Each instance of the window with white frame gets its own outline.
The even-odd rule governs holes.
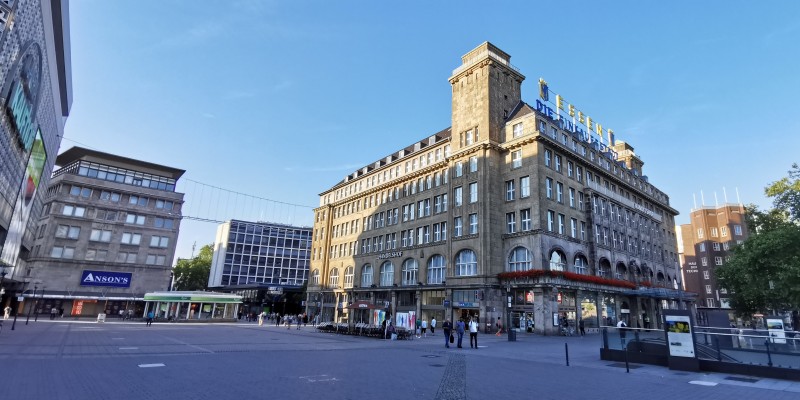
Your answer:
[[[558,233],[563,235],[564,233],[565,235],[565,215],[559,213],[558,216]]]
[[[67,216],[80,217],[84,217],[86,209],[83,207],[79,207],[71,205],[64,205],[64,206],[62,210],[62,215]]]
[[[530,196],[530,178],[529,176],[525,176],[520,178],[520,196],[521,198],[525,198]]]
[[[707,280],[710,279],[710,272],[708,270],[704,270],[706,271],[703,271],[703,279]]]
[[[532,269],[532,255],[530,251],[526,248],[522,247],[517,247],[513,249],[508,258],[507,266],[506,271],[510,272],[514,272],[527,271]]]
[[[463,162],[461,161],[457,161],[455,164],[454,178],[455,177],[461,177],[463,174]]]
[[[91,231],[89,240],[92,241],[110,242],[112,234],[112,231],[109,230],[93,229]]]
[[[456,217],[454,218],[453,231],[453,236],[455,237],[459,237],[463,235],[463,224],[462,217]]]
[[[577,238],[577,221],[575,218],[571,218],[570,221],[570,236],[573,238]]]
[[[560,182],[556,182],[556,201],[560,203],[563,203],[563,184]]]
[[[715,259],[715,265],[720,266],[723,264],[723,260],[721,256],[716,256]]]
[[[416,285],[418,282],[418,272],[419,268],[418,263],[415,259],[409,258],[404,261],[402,267],[402,285],[407,286]]]
[[[339,272],[338,268],[335,268],[330,271],[328,286],[332,288],[338,288],[339,284]]]
[[[734,225],[734,235],[739,236],[743,235],[742,234],[742,229],[741,225]]]
[[[50,257],[53,258],[69,259],[73,259],[75,247],[61,246],[56,246],[51,249]]]
[[[311,281],[312,285],[319,285],[320,283],[320,271],[317,269],[316,269],[312,271],[311,276]]]
[[[574,260],[574,264],[575,272],[579,274],[587,274],[588,267],[587,269],[587,267],[588,263],[586,259],[586,258],[581,255],[577,255]]]
[[[477,234],[478,232],[478,215],[475,213],[471,214],[469,214],[469,234]]]
[[[546,184],[546,196],[549,200],[553,198],[553,180],[550,178],[546,178],[545,182]]]
[[[373,283],[373,268],[370,264],[366,264],[362,266],[361,275],[361,287],[370,287]],[[319,271],[314,271],[317,272]]]
[[[394,269],[393,265],[390,261],[386,261],[381,265],[380,270],[380,286],[391,286],[394,282]]]
[[[473,203],[477,202],[478,198],[478,184],[475,182],[469,184],[469,189],[470,203]]]
[[[510,180],[505,182],[506,190],[506,201],[511,201],[515,199],[515,182],[514,180]]]
[[[521,210],[520,211],[520,219],[521,225],[520,227],[522,231],[527,231],[531,230],[531,209],[523,209]]]
[[[168,247],[169,243],[169,237],[163,236],[152,236],[151,239],[150,243],[150,247],[157,247],[164,248]]]
[[[516,150],[511,153],[512,164],[512,168],[520,168],[522,165],[522,151],[520,150]]]
[[[555,227],[555,212],[548,209],[547,214],[547,230],[551,232],[553,232]]]
[[[469,159],[469,171],[472,172],[476,172],[478,169],[478,160],[477,156],[471,156]]]
[[[720,251],[720,243],[716,242],[715,241],[712,245],[713,250],[718,251]]]
[[[727,226],[724,226],[720,227],[720,233],[722,237],[727,237],[728,235],[728,230]]]
[[[123,233],[121,239],[121,243],[124,244],[135,245],[139,245],[141,240],[142,235],[138,233],[124,232]]]
[[[128,214],[127,213],[126,219],[126,223],[140,225],[144,225],[146,218],[144,215]]]
[[[717,237],[718,235],[718,231],[716,227],[712,227],[710,230],[711,237]]]
[[[455,276],[472,276],[477,275],[477,258],[475,253],[472,250],[466,249],[461,251],[456,255],[455,268]]]
[[[116,262],[121,263],[136,263],[137,256],[137,252],[118,252]]]
[[[519,122],[521,123],[517,123],[512,126],[513,138],[516,138],[522,136],[523,132],[523,123]]]
[[[559,172],[561,172],[562,168],[562,158],[560,155],[556,154],[554,159],[555,163],[554,161],[555,170]]]
[[[56,232],[55,237],[59,238],[78,239],[80,232],[80,227],[78,226],[58,225]]]
[[[708,262],[707,257],[702,257],[701,260],[701,265],[703,266],[707,266],[708,264]]]
[[[710,308],[714,308],[715,306],[715,300],[712,298],[706,298],[706,306]],[[709,293],[710,295],[710,292]]]
[[[712,286],[710,285],[705,285],[705,290],[706,294],[712,294]]]
[[[699,238],[703,238],[704,236],[704,232],[702,228],[698,228],[697,231],[697,237]]]
[[[441,284],[445,279],[446,262],[444,257],[440,255],[434,255],[428,260],[427,273],[427,284]]]
[[[459,187],[454,188],[454,205],[457,206],[461,206],[463,201],[463,189],[460,185]]]
[[[509,212],[511,213],[506,213],[506,222],[507,228],[506,232],[507,234],[511,234],[516,232],[516,213],[514,212]]]

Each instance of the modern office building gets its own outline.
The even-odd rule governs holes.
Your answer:
[[[242,296],[243,305],[242,312],[275,311],[282,314],[289,313],[296,314],[301,312],[301,295],[308,278],[311,241],[311,228],[263,222],[249,222],[237,220],[231,220],[218,226],[214,247],[214,252],[208,286],[215,291],[233,292]]]
[[[718,286],[714,270],[725,265],[731,254],[733,245],[740,244],[747,239],[748,235],[745,218],[746,210],[742,204],[725,204],[721,206],[703,207],[691,211],[689,224],[680,225],[678,230],[680,241],[679,252],[684,280],[685,290],[697,293],[697,309],[730,309],[727,290]]]
[[[451,126],[363,167],[320,194],[320,207],[316,207],[307,305],[309,314],[320,313],[322,320],[378,323],[388,315],[398,325],[413,326],[415,319],[478,317],[482,324],[502,318],[510,325],[543,334],[554,334],[564,319],[573,325],[581,318],[589,330],[624,318],[630,326],[657,327],[662,310],[690,300],[681,292],[673,218],[678,212],[669,205],[669,197],[642,175],[643,163],[630,144],[613,140],[613,133],[552,93],[545,81],[540,81],[540,97],[530,104],[522,100],[521,85],[525,77],[511,64],[509,55],[487,42],[466,54],[449,79],[452,86]]]
[[[28,267],[34,283],[37,309],[63,308],[65,315],[94,315],[102,313],[117,315],[120,310],[131,310],[141,316],[144,293],[168,290],[179,229],[184,195],[175,191],[176,183],[185,171],[170,167],[78,147],[73,147],[57,156],[56,163],[60,168],[54,172],[44,198],[44,205]],[[35,294],[28,289],[26,302]]]
[[[10,306],[16,311],[20,308],[16,298],[25,288],[25,280],[30,281],[29,259],[33,246],[35,229],[41,213],[43,195],[48,184],[72,101],[72,94],[68,0],[12,0],[0,2],[0,105],[2,109],[0,127],[0,309]]]

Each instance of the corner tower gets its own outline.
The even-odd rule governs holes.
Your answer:
[[[521,84],[525,77],[514,67],[510,64],[510,56],[489,42],[485,42],[463,56],[461,66],[454,70],[449,80],[452,86],[452,150],[456,151],[472,143],[487,140],[501,143],[504,120],[521,100]]]

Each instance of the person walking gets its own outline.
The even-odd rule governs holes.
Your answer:
[[[435,334],[435,330],[436,324],[437,322],[435,317],[433,317],[430,324],[431,332],[433,334]]]
[[[422,320],[421,325],[421,332],[423,337],[427,337],[427,330],[428,324],[427,320]]]
[[[475,317],[471,318],[469,323],[470,341],[470,345],[472,349],[473,347],[473,340],[474,342],[474,348],[477,349],[478,347],[478,342],[477,338],[478,330],[478,323]]]
[[[498,317],[496,323],[497,332],[496,332],[495,336],[501,336],[503,328],[503,324],[501,320],[501,317]]]
[[[146,326],[151,326],[153,322],[154,317],[154,313],[153,311],[149,311],[147,315],[146,322]]]
[[[623,319],[620,319],[616,325],[618,329],[621,342],[621,344],[624,349],[627,330],[627,325]]]
[[[286,317],[287,330],[290,330],[293,321],[292,320],[293,317],[288,315]]]
[[[263,326],[264,321],[266,317],[266,315],[265,311],[263,311],[259,314],[258,319],[258,324],[259,326]]]
[[[302,317],[299,313],[296,319],[296,330],[300,330],[301,329]]]
[[[462,348],[462,342],[463,336],[465,332],[465,324],[463,320],[464,319],[459,319],[457,323],[456,324],[457,342],[457,346],[458,348]]]
[[[583,336],[585,336],[585,324],[583,319],[580,319],[578,324],[579,326],[580,335]]]
[[[449,320],[446,319],[442,326],[444,332],[445,342],[446,348],[449,348],[452,326],[452,325]],[[433,327],[432,330],[433,332]]]
[[[11,313],[12,309],[10,306],[6,306],[4,309],[4,319],[7,320],[10,318]]]
[[[52,307],[50,311],[50,320],[54,320],[56,317],[58,311],[56,307]]]
[[[421,321],[420,319],[416,319],[415,322],[415,333],[417,338],[420,338],[421,332]]]

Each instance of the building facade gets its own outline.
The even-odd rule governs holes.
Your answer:
[[[263,222],[249,222],[237,220],[231,220],[220,225],[217,230],[208,286],[214,290],[234,292],[242,296],[243,306],[241,311],[245,313],[260,313],[261,311],[298,314],[301,310],[302,292],[308,278],[311,241],[311,228]]]
[[[693,210],[690,215],[690,224],[679,225],[680,249],[680,260],[684,278],[685,290],[697,293],[697,309],[730,309],[727,290],[719,287],[714,271],[718,268],[724,266],[732,253],[734,245],[740,244],[749,237],[745,220],[746,210],[742,204],[726,204],[718,207],[703,207]]]
[[[541,334],[555,334],[565,319],[573,326],[581,319],[589,330],[624,318],[630,326],[656,327],[663,308],[678,307],[681,296],[674,229],[674,211],[667,196],[642,176],[643,163],[628,143],[610,141],[608,146],[555,116],[546,104],[547,92],[532,106],[522,100],[521,83],[525,78],[510,62],[510,56],[488,42],[467,53],[449,79],[452,86],[452,126],[362,168],[320,194],[320,205],[315,211],[308,303],[309,313],[320,313],[323,320],[377,323],[387,315],[398,325],[413,326],[415,319],[438,320],[476,317],[486,326],[500,318],[508,325]]]
[[[78,147],[74,147],[57,156],[56,163],[60,168],[55,171],[47,189],[28,268],[36,285],[35,302],[37,310],[49,311],[52,307],[64,309],[65,315],[94,315],[101,313],[119,315],[120,310],[131,310],[134,315],[141,316],[144,293],[169,290],[173,260],[179,232],[184,194],[175,191],[176,183],[185,171],[170,167]],[[28,289],[26,302],[35,294]]]
[[[15,313],[19,308],[18,295],[26,289],[26,282],[31,280],[28,271],[29,258],[33,247],[35,229],[42,209],[42,198],[50,178],[72,100],[68,0],[10,0],[0,2],[0,98],[0,231],[0,308],[11,306]]]

